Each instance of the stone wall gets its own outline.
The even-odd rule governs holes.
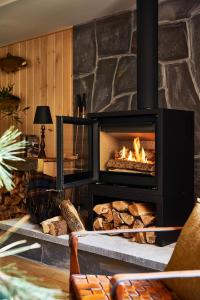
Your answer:
[[[136,109],[137,89],[136,66],[136,15],[134,11],[108,17],[86,24],[74,27],[74,96],[78,93],[87,93],[87,111],[115,111]],[[196,195],[200,196],[200,4],[198,0],[170,0],[159,5],[159,106],[177,109],[186,109],[195,111],[195,187]]]

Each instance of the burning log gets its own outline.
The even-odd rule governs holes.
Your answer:
[[[109,170],[115,169],[132,170],[132,171],[145,172],[151,173],[155,172],[155,166],[156,165],[147,163],[131,161],[127,160],[121,160],[109,159],[106,166]]]
[[[155,162],[155,151],[153,150],[149,150],[145,149],[145,154],[146,158],[148,161]],[[114,156],[115,160],[117,160],[121,158],[121,155],[119,151],[115,151],[115,155]],[[126,153],[125,155],[128,156],[128,150],[127,148]]]

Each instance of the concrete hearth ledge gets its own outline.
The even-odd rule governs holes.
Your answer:
[[[163,270],[170,258],[173,251],[173,245],[163,247],[159,247],[154,245],[149,245],[139,244],[131,242],[124,238],[116,236],[92,235],[94,236],[79,237],[79,249],[85,252],[91,253],[114,259],[125,262],[138,265],[139,266],[156,270]],[[18,229],[17,233],[21,235],[34,238],[40,241],[40,240],[68,247],[68,235],[65,235],[57,237],[42,233],[41,228],[37,225],[30,223],[24,224]],[[16,223],[17,219],[12,220],[0,221],[0,230],[6,230]]]

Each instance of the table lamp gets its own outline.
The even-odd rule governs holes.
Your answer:
[[[53,123],[49,106],[37,106],[36,109],[34,120],[33,124],[41,124],[41,137],[40,150],[38,156],[38,158],[46,158],[45,150],[45,124],[53,124]]]

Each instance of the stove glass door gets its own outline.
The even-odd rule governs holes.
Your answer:
[[[58,116],[57,119],[57,186],[57,190],[62,190],[67,187],[90,183],[96,180],[94,169],[94,164],[95,158],[93,154],[93,146],[95,123],[93,120],[85,118],[78,118],[63,116]]]

